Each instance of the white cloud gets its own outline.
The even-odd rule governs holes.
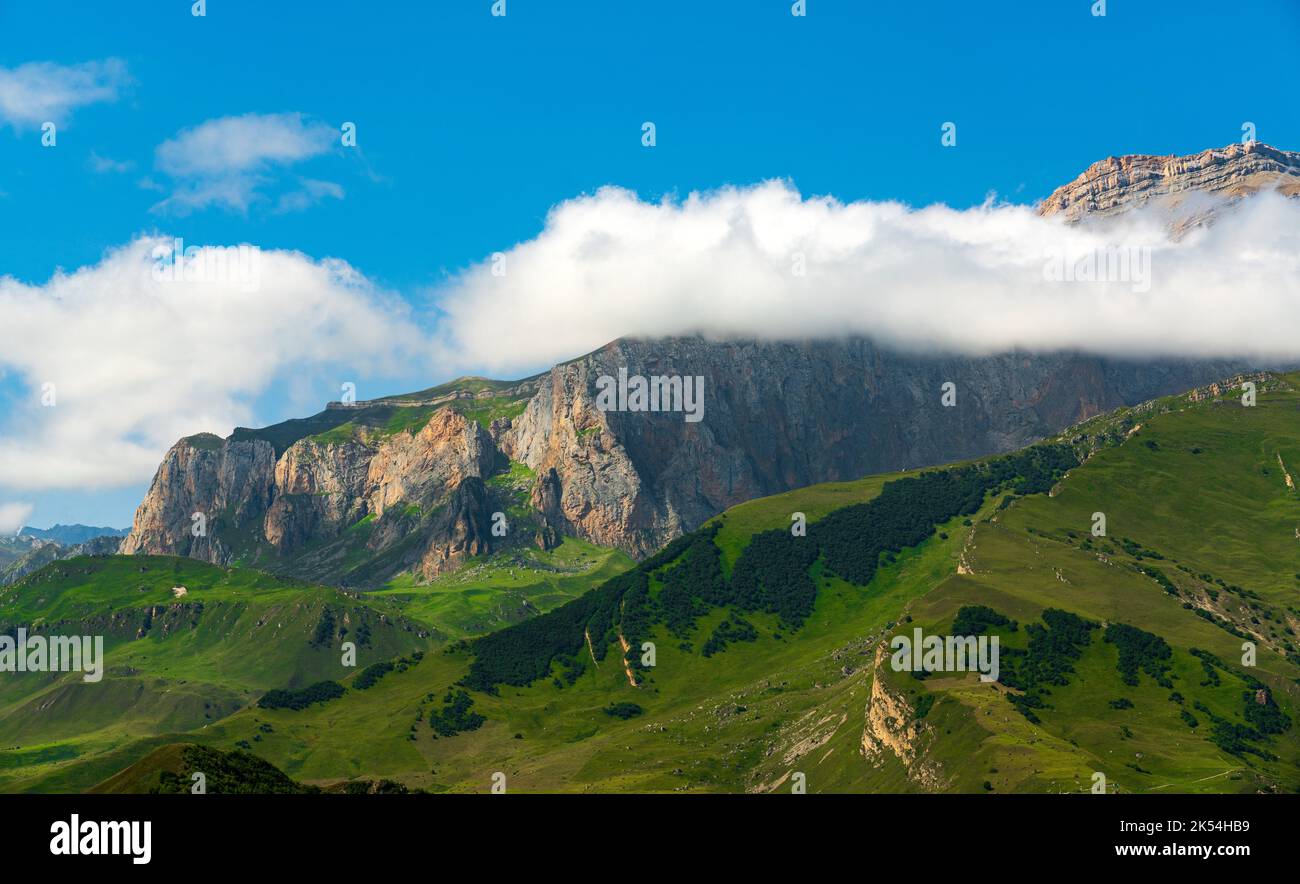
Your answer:
[[[26,503],[13,502],[9,503],[0,503],[0,534],[14,534],[27,525],[27,520],[33,510],[33,505]]]
[[[0,68],[0,121],[18,130],[38,127],[47,120],[65,126],[75,108],[94,103],[116,101],[120,92],[130,81],[125,63],[118,59],[110,59],[67,66],[48,62],[32,62],[13,68]]]
[[[128,172],[134,167],[134,163],[127,161],[119,161],[99,155],[96,151],[91,150],[88,161],[91,168],[96,172],[102,174],[112,173],[117,174]]]
[[[651,204],[614,188],[556,206],[539,236],[505,251],[500,277],[489,260],[452,279],[440,293],[443,315],[433,341],[416,329],[406,303],[388,296],[346,263],[283,251],[259,252],[254,275],[209,282],[166,282],[154,274],[154,249],[171,241],[144,237],[106,254],[101,261],[34,286],[0,276],[0,369],[32,393],[0,429],[0,489],[104,488],[148,481],[165,449],[181,436],[252,423],[251,402],[268,390],[292,394],[312,372],[336,372],[340,382],[382,374],[444,378],[469,369],[510,377],[576,356],[622,335],[697,334],[790,338],[863,334],[896,346],[964,352],[1071,349],[1144,357],[1175,355],[1300,359],[1300,202],[1264,193],[1222,213],[1215,225],[1174,241],[1157,211],[1133,214],[1102,227],[1071,227],[1021,206],[988,205],[966,210],[802,197],[785,183],[771,182]],[[1104,248],[1149,255],[1150,265],[1133,279],[1104,283],[1049,281],[1053,268],[1074,267]],[[39,406],[44,383],[55,383],[56,407]]]
[[[1300,202],[1262,193],[1225,212],[1215,225],[1176,241],[1167,234],[1167,217],[1154,210],[1132,213],[1102,227],[1068,227],[1061,220],[1039,218],[1030,207],[991,204],[962,211],[938,205],[917,210],[892,202],[841,203],[827,197],[804,198],[787,183],[769,182],[649,204],[623,189],[608,188],[553,208],[540,235],[456,276],[442,289],[440,340],[452,363],[481,365],[502,375],[573,357],[622,335],[650,336],[692,333],[788,338],[865,334],[897,346],[971,353],[1072,348],[1101,353],[1147,357],[1166,355],[1300,357]],[[1116,282],[1052,282],[1049,268],[1082,267],[1098,254],[1136,257],[1130,277]],[[1149,273],[1142,279],[1142,256],[1149,256]],[[802,253],[805,275],[795,272]]]
[[[276,209],[277,213],[285,213],[304,210],[318,203],[327,198],[336,199],[343,199],[344,191],[341,186],[333,182],[311,179],[302,179],[299,189],[285,194],[279,199]]]
[[[31,392],[26,404],[12,409],[0,434],[0,486],[14,489],[105,488],[149,480],[166,448],[180,437],[205,430],[225,435],[236,425],[252,423],[250,403],[259,393],[315,371],[337,371],[339,383],[405,371],[428,363],[426,343],[410,325],[404,304],[380,291],[348,264],[335,260],[313,260],[297,252],[261,251],[252,277],[232,272],[212,281],[167,281],[155,272],[154,249],[171,245],[169,239],[141,238],[107,254],[98,264],[56,275],[43,285],[28,285],[0,276],[0,374],[9,374]],[[43,384],[54,384],[54,407],[41,405]],[[203,248],[194,255],[216,265],[217,251]]]
[[[174,193],[153,208],[181,215],[210,205],[244,213],[253,203],[267,198],[262,191],[276,184],[281,169],[328,152],[338,133],[327,125],[295,113],[251,114],[213,119],[181,132],[156,148],[156,167],[175,182]],[[295,207],[303,208],[325,196],[341,196],[341,188],[329,182],[310,181]]]

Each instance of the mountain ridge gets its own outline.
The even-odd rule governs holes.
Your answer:
[[[281,423],[259,437],[255,431],[180,440],[167,454],[123,544],[123,553],[182,554],[221,564],[244,562],[330,582],[374,584],[412,568],[427,579],[507,542],[549,544],[566,534],[643,557],[734,503],[792,488],[1015,449],[1089,416],[1234,374],[1245,366],[1235,361],[1160,360],[1142,363],[1073,354],[1016,353],[974,358],[912,355],[879,347],[868,340],[786,342],[622,339],[551,369],[525,399],[516,392],[450,399],[439,406],[360,403],[332,409],[329,425]],[[622,369],[633,375],[704,376],[704,421],[692,425],[675,414],[602,411],[596,404],[595,382]],[[492,480],[510,470],[517,463],[532,479],[523,499],[499,492]],[[489,530],[495,513],[513,512],[511,538],[494,537]],[[955,408],[940,403],[945,382],[960,390]],[[211,531],[193,535],[193,514],[200,512]],[[478,492],[456,494],[465,482],[485,484]]]
[[[427,580],[510,543],[550,548],[567,535],[642,558],[737,502],[799,487],[1014,450],[1096,414],[1197,386],[1256,367],[1241,359],[1115,359],[1074,352],[1009,352],[978,356],[907,352],[860,337],[800,341],[718,340],[686,336],[654,339],[627,337],[514,382],[470,376],[416,392],[360,402],[331,402],[318,414],[257,429],[238,427],[226,440],[203,433],[182,439],[167,453],[123,543],[123,552],[186,555],[221,564],[244,563],[340,585],[375,586],[407,572]],[[1097,162],[1039,204],[1038,214],[1078,223],[1109,218],[1157,202],[1172,210],[1177,230],[1211,220],[1217,206],[1272,186],[1300,194],[1300,155],[1250,141],[1185,157],[1124,156]],[[701,378],[704,411],[701,423],[684,422],[680,415],[611,410],[597,400],[599,381],[621,373],[632,376]],[[201,515],[212,531],[195,536],[190,521]],[[950,383],[957,399],[951,408],[940,400]]]
[[[1212,203],[1234,203],[1247,196],[1266,190],[1276,190],[1289,197],[1300,196],[1300,152],[1285,151],[1254,140],[1183,156],[1137,154],[1108,157],[1089,166],[1077,178],[1055,189],[1038,207],[1038,214],[1044,217],[1062,216],[1071,223],[1110,217],[1152,204],[1170,213],[1177,232],[1211,220],[1219,207]]]

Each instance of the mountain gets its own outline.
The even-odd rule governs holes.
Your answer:
[[[1263,190],[1276,190],[1289,198],[1300,195],[1300,153],[1278,149],[1253,141],[1182,156],[1131,155],[1107,158],[1088,167],[1077,179],[1056,189],[1039,205],[1039,214],[1045,217],[1061,216],[1072,222],[1112,217],[1142,207],[1154,207],[1168,214],[1177,228],[1183,229],[1208,220],[1218,208]]]
[[[120,534],[94,536],[88,540],[68,545],[52,540],[45,540],[27,535],[21,535],[8,544],[0,541],[0,549],[9,552],[8,556],[0,559],[0,585],[10,584],[54,561],[81,556],[104,556],[117,554],[125,538]]]
[[[419,392],[364,402],[331,404],[317,415],[258,429],[238,428],[226,439],[205,433],[182,439],[167,453],[122,545],[124,554],[181,554],[221,565],[241,564],[341,586],[376,587],[408,574],[427,582],[496,551],[554,547],[562,537],[576,537],[641,559],[739,502],[804,486],[1013,450],[1091,416],[1206,383],[1250,368],[1244,361],[1198,359],[1129,361],[1057,352],[963,356],[899,351],[865,338],[807,341],[724,341],[681,337],[649,340],[625,337],[534,377],[511,382],[468,377]],[[1225,203],[1266,188],[1300,194],[1300,155],[1251,142],[1184,157],[1124,156],[1099,162],[1043,201],[1038,211],[1076,223],[1100,221],[1147,205],[1162,205],[1179,228],[1206,220]],[[601,378],[700,378],[703,412],[698,422],[678,413],[609,410],[598,402]],[[956,404],[941,401],[946,383],[955,385]]]
[[[1300,649],[1297,645],[1300,499],[1290,478],[1300,451],[1300,375],[1238,377],[1094,418],[1015,455],[797,490],[737,506],[576,601],[476,641],[459,643],[369,691],[269,719],[282,738],[264,747],[265,758],[310,780],[329,781],[335,742],[313,738],[322,722],[408,718],[414,738],[400,757],[390,735],[378,735],[356,770],[432,790],[486,791],[496,770],[515,791],[788,791],[797,773],[817,792],[1089,792],[1100,781],[1109,792],[1293,792],[1300,787]],[[971,672],[908,673],[891,661],[892,640],[918,629],[929,635],[993,634],[1002,637],[1001,672],[987,684]],[[214,726],[210,741],[228,746],[254,727],[246,711]],[[1249,379],[1261,390],[1257,407],[1243,407],[1240,384]],[[791,512],[807,516],[807,536],[791,535]],[[644,641],[657,650],[653,667],[642,664]],[[1097,510],[1107,516],[1104,535],[1092,532]],[[1242,642],[1252,642],[1259,658],[1243,659]]]
[[[1300,603],[1300,500],[1293,477],[1300,455],[1300,374],[1238,376],[1090,418],[1010,454],[802,488],[734,506],[625,571],[590,576],[589,591],[476,638],[425,640],[392,625],[415,627],[444,586],[349,594],[177,558],[116,557],[58,562],[0,594],[0,621],[114,625],[106,679],[117,698],[137,697],[130,716],[106,707],[104,688],[29,675],[7,682],[0,703],[0,738],[17,745],[0,776],[5,789],[138,791],[164,784],[181,740],[224,752],[244,748],[306,787],[366,789],[379,779],[426,791],[488,791],[499,771],[510,791],[789,791],[796,782],[815,792],[1090,792],[1290,792],[1300,789]],[[907,671],[894,648],[916,632],[1001,639],[998,671],[987,682],[972,671]],[[343,613],[389,639],[364,655],[364,669],[340,670],[335,653]],[[166,601],[166,586],[179,579],[191,588],[174,613]],[[320,678],[339,679],[339,691],[308,690]],[[1246,381],[1259,391],[1252,408],[1241,399]],[[132,637],[152,610],[151,632]]]
[[[67,546],[81,544],[99,537],[124,537],[130,533],[130,528],[123,529],[104,527],[92,527],[79,524],[69,525],[57,524],[47,530],[30,527],[24,527],[18,532],[19,536],[31,537],[55,542]]]
[[[366,402],[332,403],[320,414],[259,429],[239,428],[226,440],[206,433],[179,440],[163,460],[122,547],[123,553],[178,554],[220,564],[242,564],[336,585],[374,587],[409,573],[426,582],[493,551],[534,544],[544,549],[570,535],[641,558],[738,502],[811,484],[1009,451],[1085,418],[1245,370],[1247,363],[1230,360],[1117,360],[1072,353],[1007,353],[973,357],[902,352],[864,338],[811,341],[722,341],[683,337],[651,340],[623,338],[536,376],[516,381],[464,378],[423,391]],[[1099,162],[1044,200],[1039,213],[1080,223],[1159,203],[1187,224],[1203,221],[1222,202],[1273,187],[1292,195],[1300,191],[1300,155],[1251,142],[1184,157],[1125,156]],[[597,405],[598,382],[625,376],[701,378],[703,420],[692,422],[675,413],[604,410]],[[940,392],[951,382],[958,393],[954,407],[943,406]]]
[[[495,549],[522,544],[553,545],[560,536],[573,536],[641,558],[737,502],[803,486],[1008,451],[1097,413],[1210,381],[1242,369],[1232,361],[1120,361],[1075,354],[1013,353],[976,358],[896,352],[862,339],[799,342],[713,341],[692,337],[651,340],[624,339],[519,383],[465,379],[422,394],[331,407],[314,417],[257,430],[238,429],[226,440],[207,434],[182,439],[165,455],[121,552],[186,555],[219,564],[243,564],[341,585],[374,586],[408,571],[428,580]],[[703,418],[691,423],[680,413],[600,410],[596,400],[598,380],[624,372],[631,375],[703,377]],[[492,535],[493,513],[509,514],[507,537]],[[940,402],[945,382],[957,385],[955,407]],[[203,534],[195,536],[195,514],[202,514]]]

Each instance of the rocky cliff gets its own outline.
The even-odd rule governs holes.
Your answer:
[[[1077,179],[1055,190],[1039,205],[1039,213],[1046,217],[1059,215],[1072,222],[1112,216],[1151,204],[1167,212],[1176,228],[1184,228],[1209,219],[1217,208],[1263,190],[1275,189],[1287,196],[1300,196],[1300,153],[1280,150],[1256,141],[1212,149],[1188,156],[1133,155],[1107,158],[1090,166]]]
[[[481,424],[450,407],[424,412],[422,404],[396,409],[416,425],[399,430],[373,419],[391,416],[392,406],[372,407],[363,402],[353,411],[339,414],[351,419],[326,431],[293,440],[278,455],[274,443],[244,431],[224,440],[206,434],[180,440],[166,455],[122,545],[122,553],[183,554],[218,564],[246,563],[339,582],[371,582],[411,568],[429,577],[487,549],[489,502],[482,480],[497,468],[497,448]],[[282,424],[266,435],[285,441]]]
[[[679,338],[652,340],[621,339],[585,357],[553,368],[525,409],[499,440],[502,452],[542,476],[532,502],[558,530],[642,556],[735,503],[806,485],[947,462],[1013,449],[1103,411],[1192,387],[1235,372],[1236,363],[1180,361],[1133,363],[1072,354],[1005,354],[979,358],[915,355],[886,350],[867,340],[788,342],[730,341]],[[640,376],[696,376],[704,378],[703,418],[694,424],[675,412],[601,411],[596,402],[598,377],[617,376],[620,368]],[[954,384],[955,405],[943,404],[944,384]]]
[[[330,430],[290,440],[281,424],[262,433],[241,430],[226,440],[206,434],[181,440],[168,452],[123,544],[122,552],[188,555],[219,564],[244,563],[337,583],[373,584],[405,570],[430,578],[506,542],[531,542],[548,549],[570,534],[641,557],[735,503],[809,484],[935,464],[1013,449],[1099,412],[1229,376],[1240,367],[1231,362],[1124,362],[1072,354],[1005,354],[978,358],[907,354],[884,349],[865,339],[796,342],[712,341],[692,337],[654,340],[620,339],[591,354],[553,368],[526,390],[476,400],[477,415],[449,406],[358,405]],[[598,404],[600,379],[620,376],[702,378],[700,421],[688,421],[683,411],[612,411]],[[522,465],[529,486],[514,498],[487,481],[510,470],[511,462]],[[492,515],[515,507],[532,513],[505,538],[491,535]]]

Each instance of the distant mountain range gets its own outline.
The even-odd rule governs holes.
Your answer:
[[[94,527],[79,524],[67,525],[57,524],[47,530],[25,526],[19,531],[18,535],[48,540],[67,545],[83,543],[98,537],[126,537],[130,532],[129,528]]]
[[[77,525],[56,525],[48,529],[41,529],[25,526],[16,535],[0,537],[0,585],[10,584],[51,562],[79,555],[109,555],[117,553],[129,529]]]

